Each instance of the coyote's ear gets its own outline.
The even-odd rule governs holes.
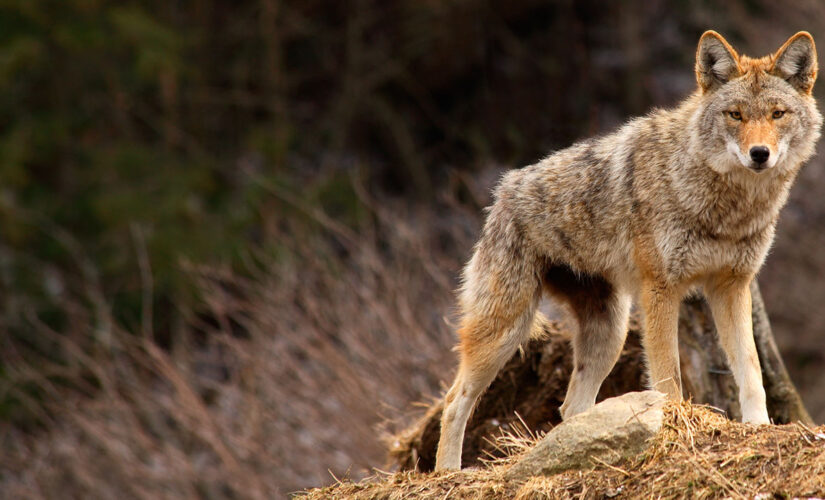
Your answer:
[[[811,93],[817,76],[818,68],[816,49],[812,36],[807,32],[802,31],[792,36],[773,56],[773,65],[770,72],[784,79],[802,93]]]
[[[706,31],[699,40],[696,57],[696,64],[695,68],[697,81],[701,89],[705,92],[720,86],[741,73],[738,62],[739,57],[736,52],[721,35],[714,31]]]

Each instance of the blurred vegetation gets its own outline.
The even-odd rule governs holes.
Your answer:
[[[825,30],[825,6],[805,1],[791,7],[767,0],[551,0],[263,0],[213,1],[0,0],[0,421],[17,423],[0,436],[17,459],[0,463],[0,485],[20,480],[28,498],[35,476],[54,474],[49,491],[63,492],[65,479],[83,481],[85,463],[94,459],[112,491],[152,484],[157,465],[145,456],[178,457],[163,447],[174,441],[185,459],[166,469],[170,485],[209,478],[187,424],[228,463],[255,446],[248,459],[275,491],[289,491],[326,480],[331,463],[342,474],[352,462],[367,466],[380,462],[381,446],[366,442],[379,418],[376,400],[398,408],[437,392],[453,367],[453,331],[447,323],[456,276],[476,235],[489,190],[502,170],[527,164],[582,137],[602,133],[655,106],[671,106],[693,90],[694,47],[702,31],[713,27],[748,54],[767,54],[798,29],[809,29],[818,41]],[[777,245],[760,279],[783,353],[818,422],[825,414],[821,369],[825,256],[825,232],[809,229],[825,224],[825,173],[818,158],[803,171],[779,227]],[[215,484],[238,481],[232,468],[219,466]],[[43,423],[40,442],[22,424]],[[48,431],[66,438],[59,454]],[[50,418],[71,413],[80,426]],[[301,463],[288,459],[295,449],[305,450]],[[98,431],[108,425],[119,428],[107,438]],[[123,460],[122,448],[144,450]],[[108,476],[114,462],[124,478]],[[143,460],[144,476],[130,475]],[[93,413],[77,400],[96,402]]]
[[[601,81],[587,76],[600,36],[638,45],[621,25],[628,8],[591,2],[421,2],[413,0],[332,2],[263,0],[226,3],[204,0],[181,2],[108,2],[100,0],[4,0],[0,5],[0,277],[3,317],[14,328],[24,311],[40,311],[59,327],[59,317],[50,306],[91,278],[99,284],[117,319],[136,324],[148,285],[157,306],[172,314],[172,304],[191,299],[190,280],[180,270],[180,261],[239,263],[250,257],[256,247],[277,245],[267,234],[295,212],[296,203],[323,208],[352,226],[364,215],[349,181],[353,175],[366,177],[368,185],[426,200],[452,167],[466,168],[493,160],[519,164],[539,157],[552,147],[599,128],[600,119],[594,98],[616,99],[615,117],[642,110],[647,101],[632,80]],[[618,73],[643,62],[619,54],[598,56],[616,58]],[[169,316],[160,314],[155,320],[169,323]]]
[[[284,230],[313,233],[320,218],[357,231],[373,217],[353,185],[360,184],[368,193],[430,204],[445,185],[455,185],[458,197],[470,196],[460,181],[491,165],[524,165],[580,137],[607,130],[654,105],[670,105],[692,90],[692,48],[700,32],[712,25],[734,42],[753,39],[742,19],[777,17],[769,2],[686,0],[674,2],[518,1],[320,0],[163,1],[47,0],[0,0],[0,328],[38,353],[58,356],[53,342],[32,334],[32,321],[42,321],[56,331],[67,331],[66,302],[71,298],[90,308],[97,329],[113,321],[132,331],[149,331],[165,346],[172,345],[183,322],[181,311],[197,303],[198,289],[186,267],[190,263],[232,267],[237,273],[256,269],[271,256],[301,263],[279,240]]]

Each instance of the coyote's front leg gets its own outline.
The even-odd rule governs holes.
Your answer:
[[[716,279],[706,287],[705,294],[709,302],[721,343],[726,354],[736,382],[739,388],[739,396],[743,422],[762,424],[770,424],[766,406],[766,399],[757,352],[753,337],[751,296],[749,287],[752,276],[742,276],[727,274]]]
[[[678,401],[682,399],[678,344],[678,315],[680,300],[680,295],[674,287],[653,281],[646,281],[643,285],[641,299],[645,321],[643,335],[643,342],[648,364],[649,381],[651,388],[667,394],[670,399]]]

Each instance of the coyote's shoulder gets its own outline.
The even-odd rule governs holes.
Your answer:
[[[465,269],[460,294],[461,325],[459,330],[461,362],[456,380],[446,397],[436,468],[459,468],[463,428],[476,399],[517,347],[530,336],[539,299],[546,293],[567,304],[580,325],[573,339],[574,369],[561,414],[566,418],[593,406],[598,389],[618,357],[625,338],[631,301],[638,301],[644,314],[644,340],[651,386],[678,400],[682,395],[678,356],[677,323],[680,299],[692,289],[702,289],[709,302],[718,332],[739,389],[743,419],[755,423],[769,423],[752,331],[749,284],[762,265],[774,235],[778,215],[802,163],[812,156],[823,121],[811,92],[818,71],[815,45],[809,33],[801,32],[789,39],[775,54],[756,59],[740,55],[718,34],[709,30],[701,37],[696,56],[697,91],[674,109],[657,111],[632,121],[605,137],[586,140],[553,154],[534,165],[507,173],[498,186],[478,245]]]

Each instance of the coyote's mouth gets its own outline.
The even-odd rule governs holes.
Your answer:
[[[775,152],[771,151],[767,161],[761,162],[757,162],[747,155],[742,152],[738,144],[734,141],[730,140],[726,144],[727,151],[738,160],[741,165],[755,172],[762,172],[770,169],[776,166],[787,151],[788,147],[787,141],[780,141],[778,148]]]

